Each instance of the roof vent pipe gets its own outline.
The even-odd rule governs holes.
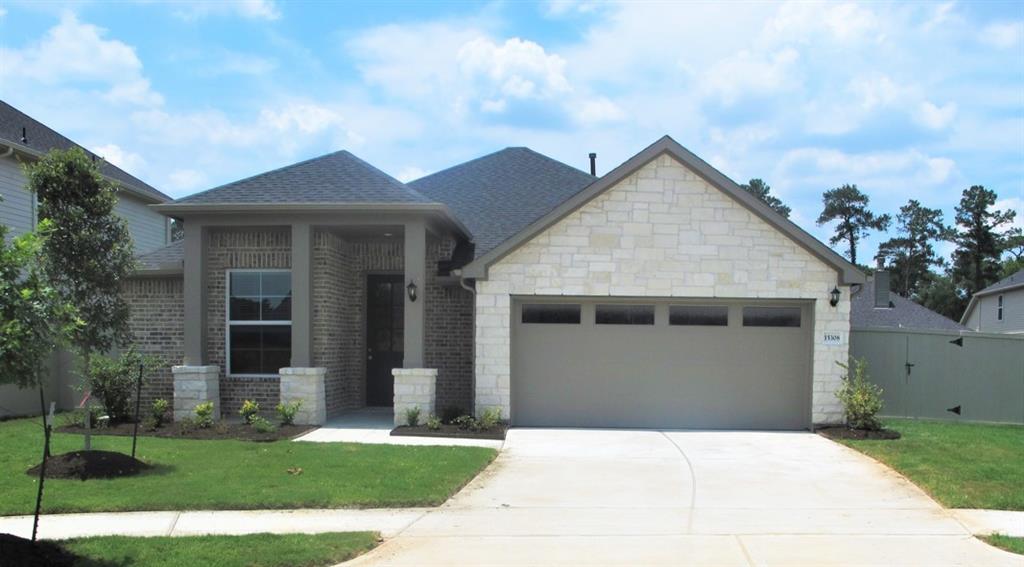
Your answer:
[[[590,167],[590,173],[592,176],[596,176],[596,160],[597,154],[592,152],[593,153],[589,153]]]
[[[891,307],[890,300],[890,273],[886,270],[877,270],[874,274],[874,308],[887,308]]]
[[[24,126],[22,129],[21,141],[23,144],[27,143],[27,134],[26,129]]]

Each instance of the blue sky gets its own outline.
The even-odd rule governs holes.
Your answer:
[[[980,183],[998,192],[1001,207],[1017,209],[1020,226],[1024,216],[1024,2],[945,3],[605,3],[569,1],[471,3],[245,2],[0,2],[0,97],[171,195],[180,196],[343,147],[404,181],[509,146],[526,146],[583,169],[590,151],[598,152],[599,172],[607,171],[666,133],[739,182],[762,176],[794,211],[794,221],[824,240],[830,228],[814,226],[822,191],[846,183],[858,183],[878,212],[894,212],[911,197],[944,210],[949,223],[963,187]],[[873,237],[859,252],[868,259],[880,237]]]

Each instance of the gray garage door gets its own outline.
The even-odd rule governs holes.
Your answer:
[[[812,310],[810,302],[785,302],[682,300],[578,300],[543,297],[519,297],[513,302],[511,421],[519,426],[635,427],[733,429],[803,429],[809,427]]]

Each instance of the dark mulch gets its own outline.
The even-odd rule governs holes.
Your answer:
[[[46,478],[75,479],[86,480],[96,478],[115,478],[136,475],[148,468],[148,465],[126,454],[116,452],[96,450],[76,451],[62,454],[54,455],[47,459],[45,474]],[[32,476],[39,476],[41,464],[28,469],[25,473]]]
[[[436,437],[504,440],[508,426],[504,424],[499,425],[493,429],[484,431],[475,431],[467,429],[460,429],[457,425],[444,424],[437,430],[432,430],[423,425],[413,427],[407,426],[401,426],[397,427],[391,431],[390,436]]]
[[[82,561],[80,557],[62,548],[58,543],[51,541],[33,541],[0,532],[0,567],[71,567]]]
[[[872,430],[854,429],[843,426],[834,426],[817,429],[816,432],[831,439],[842,440],[840,439],[861,440],[892,440],[899,439],[901,436],[898,431],[886,429]]]
[[[148,436],[168,438],[180,438],[210,440],[222,440],[229,439],[265,442],[283,440],[291,440],[316,428],[316,426],[302,425],[279,426],[274,432],[262,433],[258,432],[250,426],[239,422],[230,423],[220,422],[209,428],[201,429],[192,426],[183,426],[179,422],[166,424],[154,430],[148,430],[140,425],[139,436]],[[131,423],[122,423],[91,430],[93,435],[131,436],[135,425]],[[86,428],[75,425],[70,425],[57,428],[59,432],[65,433],[84,434]]]

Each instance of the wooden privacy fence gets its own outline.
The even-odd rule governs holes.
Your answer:
[[[1024,424],[1024,335],[1018,335],[872,328],[852,330],[851,355],[867,359],[870,379],[882,387],[885,404],[881,415],[892,417],[909,417]]]

